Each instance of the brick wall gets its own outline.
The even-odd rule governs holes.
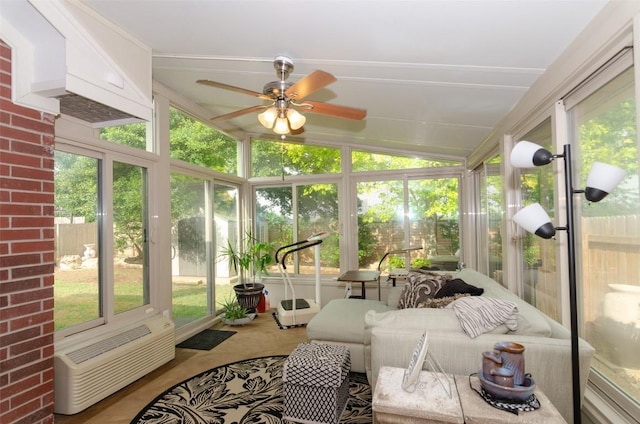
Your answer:
[[[11,49],[0,40],[0,424],[52,423],[54,398],[53,343],[54,326],[53,319],[54,225],[53,149],[54,145],[54,116],[16,105],[11,102]]]

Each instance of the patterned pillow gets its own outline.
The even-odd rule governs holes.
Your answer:
[[[428,299],[433,298],[442,286],[452,278],[451,275],[444,275],[422,270],[412,270],[407,273],[406,283],[398,303],[398,309],[413,308],[417,308],[420,303],[424,302]]]
[[[454,301],[462,297],[471,296],[467,293],[460,293],[453,296],[447,297],[426,299],[426,302],[422,302],[417,306],[420,308],[444,308]]]

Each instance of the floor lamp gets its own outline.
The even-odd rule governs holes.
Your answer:
[[[574,230],[574,215],[573,194],[584,193],[587,201],[598,202],[608,195],[626,176],[626,171],[610,165],[599,162],[594,162],[588,176],[585,189],[574,189],[572,181],[572,162],[570,144],[564,145],[563,153],[554,155],[539,145],[526,141],[521,141],[516,144],[511,153],[510,162],[515,168],[529,168],[549,164],[554,158],[564,158],[565,187],[566,201],[566,225],[562,227],[554,227],[548,215],[539,203],[532,204],[517,212],[512,218],[514,222],[528,231],[542,238],[548,239],[554,236],[557,230],[565,230],[567,234],[568,260],[571,343],[572,381],[573,415],[574,423],[580,424],[581,420],[580,383],[580,372],[578,342],[578,321],[575,241]]]

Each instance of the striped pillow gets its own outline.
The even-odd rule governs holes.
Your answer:
[[[509,330],[514,331],[517,329],[517,316],[518,309],[515,303],[487,297],[469,296],[457,300],[450,305],[453,309],[459,321],[462,328],[466,334],[473,338],[490,331],[505,323]]]

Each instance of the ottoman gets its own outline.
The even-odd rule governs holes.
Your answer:
[[[348,375],[350,367],[350,355],[347,347],[334,345],[311,343],[301,343],[294,350],[284,363],[283,373],[284,397],[284,409],[283,418],[291,421],[305,423],[338,423],[348,401],[349,389]]]

